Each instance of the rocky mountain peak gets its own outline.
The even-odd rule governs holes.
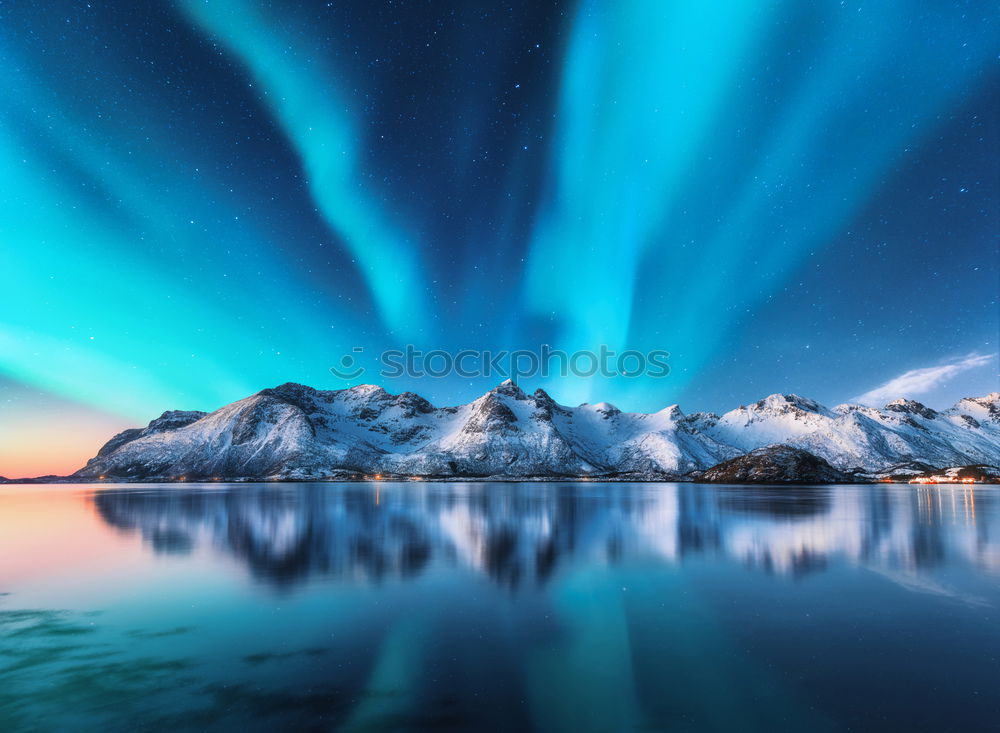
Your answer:
[[[178,429],[186,426],[206,416],[208,413],[201,411],[194,411],[173,410],[163,412],[159,417],[153,420],[148,424],[147,431],[157,431]]]
[[[813,400],[794,394],[786,394],[776,393],[754,403],[754,407],[758,410],[781,412],[786,412],[794,410],[799,410],[821,414],[825,411],[823,407]]]
[[[496,387],[491,390],[488,394],[495,394],[507,396],[517,400],[522,400],[527,399],[527,396],[513,380],[508,378]]]
[[[593,405],[592,408],[606,418],[610,418],[621,414],[621,410],[614,405],[608,402],[600,402]]]
[[[543,389],[539,388],[532,394],[537,410],[536,415],[542,419],[551,420],[553,414],[557,412],[566,415],[570,414],[567,410],[554,401]]]
[[[317,390],[309,386],[292,382],[287,382],[272,388],[266,388],[257,393],[281,398],[315,394]]]
[[[971,397],[960,400],[949,412],[956,412],[976,418],[980,422],[988,421],[1000,423],[1000,392],[992,392],[981,397]]]
[[[434,407],[429,401],[417,394],[412,392],[403,392],[394,398],[393,403],[402,409],[404,417],[411,417],[417,414],[428,414],[434,412]]]
[[[712,426],[719,422],[720,417],[718,414],[711,412],[696,412],[685,416],[685,420],[690,423],[696,423],[708,426]]]
[[[388,393],[384,388],[378,385],[368,384],[359,384],[346,389],[346,392],[354,395],[367,396],[378,396],[387,395]]]
[[[658,414],[675,421],[683,420],[686,416],[681,409],[678,404],[672,404],[660,410]]]
[[[201,411],[192,411],[172,410],[163,412],[159,417],[149,422],[146,428],[135,428],[127,429],[115,435],[98,451],[97,458],[108,455],[119,448],[141,437],[177,430],[192,424],[209,414]]]
[[[517,422],[517,417],[507,404],[500,397],[503,393],[492,390],[472,404],[473,408],[470,418],[463,427],[463,432],[470,433],[478,433],[494,431],[507,431]]]
[[[901,398],[892,401],[885,405],[884,409],[888,411],[905,414],[916,415],[929,419],[933,419],[939,414],[932,409],[915,400]]]
[[[289,382],[272,388],[267,388],[258,392],[256,396],[269,400],[275,400],[279,402],[294,406],[302,410],[307,414],[313,412],[317,409],[317,402],[322,400],[324,395],[328,397],[331,393],[324,393],[306,385]]]
[[[551,403],[555,404],[553,399],[551,397],[545,390],[541,388],[537,388],[532,395],[536,400],[536,402],[542,402]]]

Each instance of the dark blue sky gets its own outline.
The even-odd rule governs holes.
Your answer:
[[[451,404],[477,396],[497,379],[380,380],[374,354],[408,343],[427,349],[631,348],[669,350],[672,375],[663,379],[526,379],[566,402],[605,399],[642,411],[679,401],[686,409],[722,410],[776,391],[804,393],[831,405],[860,396],[908,373],[907,394],[937,405],[997,388],[998,205],[997,8],[995,2],[798,2],[642,0],[510,3],[421,1],[249,2],[240,1],[0,3],[0,172],[5,277],[0,300],[0,369],[8,423],[59,399],[135,422],[169,408],[210,408],[289,379],[325,388],[346,386],[327,370],[355,346],[363,347],[368,380]]]

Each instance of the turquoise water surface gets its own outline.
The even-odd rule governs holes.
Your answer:
[[[0,494],[0,731],[266,730],[771,731],[998,730],[1000,713],[1000,486],[727,487],[684,484],[523,483],[318,484],[6,486]]]

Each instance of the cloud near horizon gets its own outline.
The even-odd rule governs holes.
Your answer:
[[[991,354],[971,354],[959,360],[936,366],[909,370],[875,388],[853,398],[852,402],[873,406],[882,406],[887,402],[901,397],[910,398],[926,393],[948,381],[960,373],[986,365],[998,357],[997,353]]]

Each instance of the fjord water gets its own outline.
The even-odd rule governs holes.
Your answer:
[[[371,484],[0,486],[0,730],[514,730],[593,731],[657,730],[995,730],[1000,711],[1000,487],[960,486],[739,487],[668,484],[371,483]]]

